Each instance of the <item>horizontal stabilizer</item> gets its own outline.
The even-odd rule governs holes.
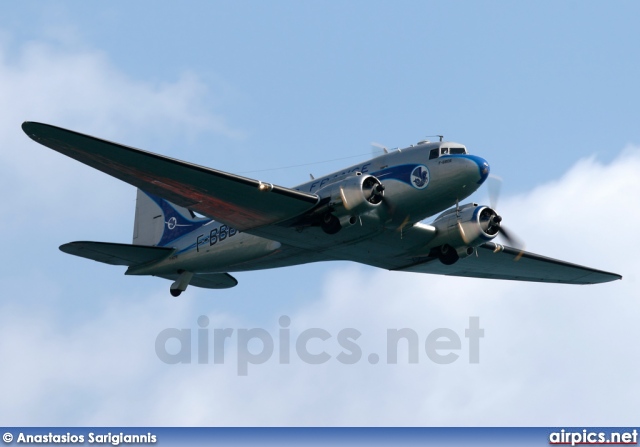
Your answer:
[[[112,265],[118,265],[131,266],[140,265],[155,261],[159,261],[170,255],[175,250],[172,248],[113,243],[82,241],[65,244],[59,247],[62,252]]]
[[[620,275],[550,258],[489,242],[478,247],[477,254],[461,259],[452,265],[445,265],[436,258],[431,258],[397,270],[421,273],[428,273],[455,276],[553,283],[574,284],[592,284],[608,282],[621,279]]]
[[[211,289],[224,289],[233,287],[238,284],[237,280],[232,276],[226,273],[197,273],[192,276],[189,282],[189,286]],[[180,274],[177,273],[172,275],[159,275],[163,278],[175,281],[179,278]]]

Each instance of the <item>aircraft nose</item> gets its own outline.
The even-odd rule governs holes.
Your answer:
[[[486,180],[489,175],[490,171],[490,167],[488,162],[484,159],[480,157],[472,155],[465,155],[465,157],[473,163],[468,166],[474,172],[478,179],[476,184],[480,185]]]

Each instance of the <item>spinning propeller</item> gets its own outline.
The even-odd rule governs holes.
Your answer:
[[[383,151],[384,154],[387,154],[389,151],[387,147],[380,143],[375,142],[371,142],[370,145],[371,145],[372,157],[374,158],[380,155],[380,151]]]
[[[363,182],[363,193],[365,197],[370,203],[375,204],[380,203],[383,198],[385,189],[384,185],[374,178],[370,177]]]
[[[497,225],[499,233],[509,245],[523,252],[525,246],[524,242],[511,231],[506,229],[501,223],[502,217],[497,214],[491,219],[490,224],[494,224]],[[496,210],[502,184],[502,178],[492,175],[490,175],[487,179],[487,184],[489,196],[490,207],[497,212]]]

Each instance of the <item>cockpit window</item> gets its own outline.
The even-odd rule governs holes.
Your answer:
[[[448,155],[467,154],[466,148],[462,147],[463,148],[452,148],[443,147],[439,148],[435,148],[430,151],[429,160],[434,159],[440,156]]]

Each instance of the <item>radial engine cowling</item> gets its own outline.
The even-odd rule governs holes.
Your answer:
[[[454,251],[461,258],[471,254],[477,246],[496,237],[500,230],[501,217],[491,208],[484,206],[479,206],[473,203],[462,206],[458,209],[449,210],[440,215],[432,224],[438,230],[435,242],[443,252]],[[441,260],[445,261],[448,256],[441,256]],[[452,255],[451,259],[458,258]]]
[[[384,186],[375,176],[358,173],[340,182],[337,182],[326,186],[317,192],[321,198],[330,198],[323,216],[323,229],[330,234],[337,232],[342,227],[354,224],[357,220],[357,216],[373,211],[381,204],[384,194]]]

